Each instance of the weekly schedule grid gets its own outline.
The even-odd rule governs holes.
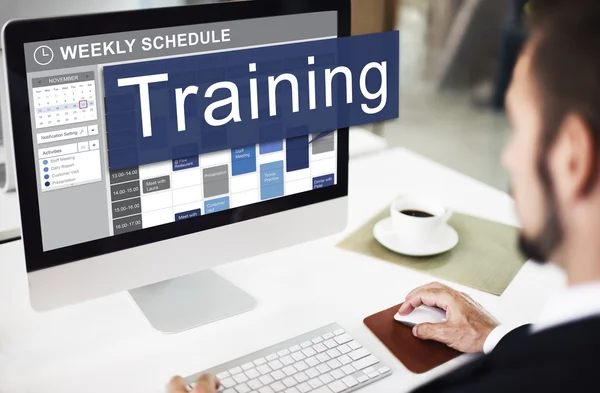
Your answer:
[[[337,132],[333,132],[310,143],[316,135],[299,137],[237,149],[222,151],[110,172],[111,184],[110,191],[112,208],[113,230],[115,235],[196,217],[238,207],[321,188],[336,184],[337,162]]]

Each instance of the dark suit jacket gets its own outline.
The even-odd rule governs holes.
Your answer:
[[[583,392],[600,392],[600,317],[594,317],[542,331],[534,335],[529,334],[529,326],[524,326],[509,333],[500,341],[492,353],[481,357],[449,374],[417,389],[412,393],[516,393],[525,392],[529,393],[562,392],[568,393]]]

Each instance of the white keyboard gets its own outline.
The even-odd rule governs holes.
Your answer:
[[[352,392],[392,374],[391,370],[381,362],[342,328],[336,324],[332,324],[246,356],[185,378],[189,390],[193,389],[193,384],[200,375],[207,373],[215,375],[221,382],[220,393],[329,393]]]

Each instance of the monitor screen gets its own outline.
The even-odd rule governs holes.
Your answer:
[[[128,236],[133,232],[143,233],[155,227],[183,225],[190,220],[201,221],[221,212],[268,203],[334,186],[338,183],[339,133],[334,132],[309,144],[310,135],[228,150],[224,150],[143,165],[112,170],[109,158],[110,147],[119,143],[120,127],[143,123],[142,115],[126,96],[120,97],[118,91],[111,93],[104,76],[105,68],[134,63],[206,55],[206,60],[218,62],[220,56],[229,51],[338,37],[338,14],[334,11],[320,12],[148,29],[72,37],[25,43],[24,48],[37,193],[42,251],[46,252],[109,238]],[[164,111],[164,119],[152,117],[153,127],[176,127],[174,107],[153,98],[153,89],[165,88],[175,92],[179,75],[184,78],[190,69],[171,70],[168,81],[159,81],[148,91],[151,110]],[[211,224],[170,231],[183,234],[202,228],[210,229]],[[267,119],[262,127],[277,126],[277,119]],[[276,211],[262,208],[254,216]],[[222,76],[227,77],[227,69],[219,69]],[[225,222],[230,223],[237,219],[229,217]]]

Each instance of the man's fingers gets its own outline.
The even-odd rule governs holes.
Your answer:
[[[179,376],[174,376],[170,381],[167,387],[167,392],[170,393],[188,393],[185,382],[184,382],[183,378]]]
[[[429,291],[451,293],[453,290],[445,285],[438,282],[433,282],[414,289],[406,295],[405,301],[402,305],[399,310],[399,314],[404,316],[409,314],[413,312],[415,308],[416,308],[423,304],[430,305],[422,302],[420,304],[416,305],[408,301],[408,299],[414,299],[417,295],[417,294]]]
[[[413,335],[418,338],[422,340],[432,340],[440,342],[448,345],[446,334],[446,328],[445,324],[441,323],[422,323],[413,327]]]
[[[440,309],[447,310],[453,302],[453,297],[450,292],[444,289],[424,289],[416,292],[406,298],[405,303],[401,306],[401,311],[409,313],[419,306],[423,305],[440,308]]]
[[[194,388],[193,393],[214,393],[219,388],[220,384],[218,380],[214,376],[209,374],[206,374],[199,377]]]
[[[418,291],[430,289],[442,289],[449,288],[446,286],[438,282],[432,282],[419,287],[418,287],[414,289],[405,296],[407,297],[411,296]]]

